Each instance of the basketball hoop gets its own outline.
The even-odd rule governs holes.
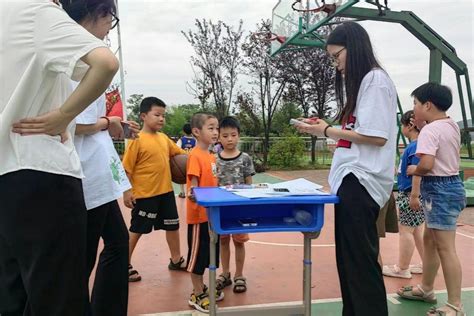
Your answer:
[[[267,31],[263,31],[261,32],[256,32],[252,33],[251,38],[257,41],[265,42],[269,42],[276,41],[282,44],[286,41],[286,37],[284,36],[278,35],[274,33]]]
[[[324,12],[328,14],[328,16],[333,14],[336,10],[338,5],[334,4],[325,4],[323,0],[323,5],[315,8],[310,8],[302,9],[297,7],[298,3],[301,8],[301,1],[303,0],[297,0],[293,2],[292,6],[291,6],[294,11],[302,13],[309,12],[316,13],[320,12]]]

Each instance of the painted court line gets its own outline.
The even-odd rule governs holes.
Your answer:
[[[262,304],[258,304],[238,306],[226,307],[219,308],[222,310],[228,310],[243,309],[241,310],[256,308],[274,307],[283,306],[297,306],[302,304],[302,301],[291,301],[289,302],[270,303]],[[186,315],[201,315],[203,314],[192,310],[183,310],[185,311],[167,312],[163,313],[147,314],[141,314],[141,316],[174,316],[183,314]],[[337,302],[341,302],[343,300],[340,298],[329,298],[327,299],[316,299],[311,301],[312,304],[331,303]],[[387,295],[387,300],[396,305],[402,304],[402,302],[397,300],[398,295],[396,293],[392,293]],[[461,291],[466,292],[470,291],[474,291],[474,287],[470,287],[468,288],[462,288]],[[447,293],[447,290],[438,290],[434,292],[437,294]]]
[[[265,245],[279,246],[292,247],[304,247],[304,245],[302,244],[281,243],[266,242],[262,241],[249,240],[248,243],[260,244]],[[315,245],[311,245],[311,247],[333,247],[336,245],[334,244],[313,244]]]
[[[474,236],[467,235],[459,232],[456,232],[456,234],[466,237],[472,239],[474,239]]]

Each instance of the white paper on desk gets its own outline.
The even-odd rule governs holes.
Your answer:
[[[312,182],[302,178],[286,181],[269,185],[269,189],[242,189],[232,190],[231,192],[242,197],[253,198],[273,197],[278,196],[290,196],[313,195],[328,195],[328,193],[320,190],[323,186]],[[274,188],[280,189],[284,189],[288,190],[287,192],[275,191]]]
[[[310,181],[303,178],[298,178],[298,179],[277,183],[273,184],[273,189],[287,189],[289,192],[275,192],[271,194],[276,195],[290,195],[294,196],[295,195],[325,195],[329,194],[320,190],[324,187],[322,185],[314,183]]]

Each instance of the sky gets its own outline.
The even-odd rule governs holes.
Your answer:
[[[180,31],[196,30],[195,19],[222,20],[227,24],[237,27],[240,19],[244,22],[245,35],[256,28],[256,24],[263,19],[271,19],[272,10],[278,0],[189,0],[173,1],[151,0],[118,0],[123,54],[123,66],[125,73],[125,90],[127,98],[132,94],[142,94],[146,96],[157,96],[170,105],[199,102],[187,91],[186,82],[192,83],[193,72],[189,58],[195,53],[192,47]],[[411,91],[428,80],[429,58],[429,50],[401,25],[383,22],[361,22],[371,37],[377,57],[395,83],[404,111],[412,109]],[[474,82],[474,49],[473,22],[474,0],[388,0],[389,7],[395,11],[412,11],[454,47],[458,55],[467,65],[470,72],[471,90]],[[455,74],[448,65],[443,64],[442,83],[452,88],[454,96],[454,103],[448,114],[457,120],[462,119]],[[110,35],[113,49],[117,47],[117,34],[113,31]],[[248,79],[242,77],[238,85],[245,90]],[[287,0],[289,7],[293,0]],[[467,96],[464,96],[467,108]],[[467,110],[468,117],[471,111]]]

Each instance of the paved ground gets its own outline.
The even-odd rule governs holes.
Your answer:
[[[248,291],[243,294],[234,294],[231,289],[226,289],[224,301],[219,304],[220,307],[225,307],[300,301],[302,296],[302,277],[303,239],[301,233],[260,233],[251,235],[251,239],[246,247],[247,253],[246,265],[244,273],[248,279]],[[186,273],[167,270],[169,253],[165,240],[164,232],[159,231],[142,237],[131,262],[141,274],[144,280],[130,285],[129,315],[150,314],[190,310],[186,303],[191,291],[190,276]],[[313,310],[319,312],[315,315],[341,315],[340,293],[335,262],[333,230],[334,207],[329,204],[325,210],[325,223],[319,238],[313,241],[313,258],[312,299],[325,304],[316,304]],[[463,288],[470,292],[474,287],[474,228],[470,215],[466,215],[466,220],[460,220],[457,239],[457,247],[463,269]],[[277,171],[256,175],[254,182],[272,182],[302,177],[326,186],[328,171]],[[381,240],[381,252],[385,262],[390,265],[398,260],[398,234],[388,234],[386,238]],[[410,281],[385,277],[387,293],[394,293],[400,286],[419,283],[422,278],[417,275]],[[180,229],[182,254],[185,255],[187,251],[186,239],[186,225],[182,225]],[[402,311],[397,303],[391,303],[397,305],[391,307],[391,316],[420,314]],[[439,291],[445,290],[444,280],[440,271],[434,288]],[[180,216],[185,219],[184,199],[176,198]],[[126,223],[130,223],[130,210],[121,205]],[[415,309],[424,311],[428,306],[415,305]],[[474,305],[465,301],[470,310],[474,314]],[[416,253],[412,262],[421,262]],[[464,300],[471,300],[473,295],[464,295]],[[173,313],[167,315],[189,315],[189,313]],[[465,214],[473,214],[471,209],[467,209]]]

